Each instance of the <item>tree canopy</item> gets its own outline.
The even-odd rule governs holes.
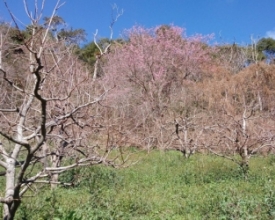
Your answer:
[[[259,40],[257,44],[257,49],[262,55],[262,57],[266,58],[269,63],[275,58],[275,40],[272,38],[263,38]]]

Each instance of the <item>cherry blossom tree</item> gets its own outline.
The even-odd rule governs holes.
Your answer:
[[[160,26],[148,29],[138,26],[136,26],[129,30],[125,31],[125,43],[113,46],[105,61],[104,70],[104,80],[112,84],[116,87],[113,94],[114,97],[109,99],[109,104],[113,106],[124,105],[126,109],[131,110],[128,120],[135,124],[136,130],[132,135],[139,138],[139,143],[145,142],[163,149],[170,147],[173,143],[172,135],[175,131],[175,127],[174,123],[175,113],[172,107],[173,103],[180,100],[186,91],[186,86],[192,82],[197,82],[203,79],[208,73],[204,70],[204,66],[212,59],[212,48],[206,45],[211,36],[206,36],[196,35],[191,37],[187,37],[183,28],[171,25],[172,26]],[[136,120],[132,118],[136,116]],[[118,98],[123,96],[125,98]]]

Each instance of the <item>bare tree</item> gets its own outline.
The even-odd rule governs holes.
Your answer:
[[[202,132],[201,127],[198,121],[203,120],[197,115],[191,115],[193,116],[178,117],[175,121],[175,134],[177,138],[174,140],[179,143],[179,147],[175,148],[184,154],[183,155],[187,158],[188,158],[193,154],[194,154],[197,149]]]
[[[208,150],[214,154],[228,159],[238,164],[246,176],[248,172],[250,158],[257,153],[262,153],[274,148],[274,116],[273,114],[274,104],[271,99],[274,93],[274,78],[271,73],[275,70],[266,65],[253,64],[254,66],[249,67],[238,74],[231,77],[230,79],[217,81],[211,90],[210,86],[204,88],[208,93],[208,97],[212,102],[209,113],[209,120],[203,125],[203,136],[201,144]]]
[[[110,164],[107,160],[109,153],[98,148],[92,143],[90,138],[96,130],[104,128],[100,123],[101,117],[97,106],[105,97],[109,89],[96,84],[92,79],[86,67],[74,56],[70,45],[55,40],[50,33],[51,22],[57,11],[63,4],[57,0],[52,14],[48,19],[46,26],[40,25],[40,18],[46,1],[42,1],[40,9],[36,0],[33,14],[31,12],[26,0],[22,0],[31,23],[26,32],[20,29],[14,15],[10,12],[15,24],[15,35],[23,40],[17,45],[22,50],[20,54],[13,53],[9,56],[5,56],[4,40],[9,36],[1,31],[0,46],[1,55],[0,64],[0,82],[1,86],[0,109],[0,166],[4,169],[5,179],[5,192],[1,194],[0,201],[4,205],[3,214],[4,219],[13,219],[25,193],[36,183],[48,183],[53,185],[60,184],[58,180],[58,174],[78,166],[103,163]],[[62,158],[70,157],[71,163],[65,166],[62,163]],[[14,65],[8,65],[11,58]],[[16,68],[12,67],[16,64],[21,63]],[[4,2],[9,10],[6,0]]]
[[[248,172],[249,168],[249,159],[254,155],[258,153],[267,148],[274,148],[274,140],[273,131],[272,125],[265,124],[264,119],[258,116],[254,116],[252,111],[248,112],[245,108],[242,116],[234,116],[225,111],[220,113],[220,117],[217,117],[214,123],[210,126],[205,126],[203,134],[204,138],[202,143],[205,148],[215,155],[228,159],[234,162],[239,165],[245,177],[247,177]]]
[[[217,58],[219,61],[221,65],[222,65],[229,71],[233,74],[235,74],[237,73],[244,68],[249,59],[248,50],[248,48],[246,47],[240,46],[235,43],[231,44],[219,45],[217,48]]]
[[[109,28],[110,28],[110,32],[109,43],[107,42],[103,45],[99,45],[97,41],[98,29],[94,34],[94,42],[100,53],[96,54],[96,60],[94,66],[94,70],[93,77],[94,81],[99,75],[98,73],[99,71],[100,59],[106,54],[110,51],[111,42],[113,39],[113,27],[114,25],[117,21],[119,17],[123,15],[123,9],[120,10],[116,4],[114,4],[112,8],[112,19]],[[114,14],[115,12],[115,16]]]

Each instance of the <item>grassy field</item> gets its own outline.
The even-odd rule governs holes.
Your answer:
[[[63,181],[75,180],[75,186],[69,188],[59,187],[58,190],[52,191],[45,187],[41,187],[37,196],[25,198],[17,214],[17,219],[46,219],[53,219],[84,220],[88,219],[103,220],[112,219],[155,220],[210,219],[275,219],[275,156],[264,157],[258,156],[251,159],[248,180],[244,179],[242,174],[235,164],[222,158],[208,155],[195,155],[187,160],[179,152],[162,152],[156,151],[142,157],[142,161],[126,169],[114,169],[98,166],[72,171],[61,177]]]

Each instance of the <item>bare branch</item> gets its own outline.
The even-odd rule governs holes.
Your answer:
[[[19,112],[19,109],[17,108],[15,109],[0,109],[1,112]]]
[[[23,94],[24,90],[18,87],[18,85],[17,87],[15,83],[7,78],[7,74],[6,71],[5,71],[2,69],[0,69],[0,73],[3,73],[3,78],[7,83],[8,81],[8,84],[20,92],[22,92]]]
[[[119,17],[123,15],[124,11],[122,8],[120,11],[118,7],[115,3],[112,7],[112,18],[110,26],[109,25],[110,31],[110,39],[114,38],[113,37],[113,27],[115,23],[116,23],[119,18]],[[114,16],[114,12],[115,10],[115,14]]]
[[[12,143],[18,144],[27,148],[29,148],[30,144],[29,146],[29,143],[23,140],[18,140],[14,138],[13,137],[8,135],[5,133],[1,131],[0,130],[0,134],[8,140],[14,142]]]
[[[19,27],[15,19],[15,17],[8,6],[7,2],[5,1],[7,0],[3,0],[6,8],[7,8],[8,11],[18,31],[19,29]]]
[[[104,159],[100,157],[100,158],[96,156],[93,156],[89,158],[83,158],[78,161],[77,162],[72,164],[68,166],[58,167],[48,167],[44,169],[52,173],[61,173],[76,167],[79,166],[85,166],[93,164],[100,164],[104,162],[103,160]]]

